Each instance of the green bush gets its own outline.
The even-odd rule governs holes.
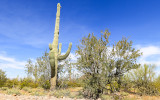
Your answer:
[[[12,88],[13,86],[12,80],[8,79],[5,84],[5,86],[9,87],[7,88]]]
[[[129,94],[130,93],[123,92],[122,91],[121,96],[128,96]]]
[[[14,88],[19,86],[19,82],[18,78],[13,78],[15,79],[7,79],[7,80],[5,84],[5,86],[9,87],[10,88]]]
[[[154,85],[159,93],[160,93],[160,74],[155,81],[154,84]]]
[[[68,82],[67,85],[68,83],[68,87],[81,87],[81,84],[76,82]]]
[[[33,94],[31,95],[36,96],[43,96],[45,94],[39,91],[36,91],[31,93]]]
[[[2,87],[0,90],[6,91],[7,89],[8,91],[8,87]]]
[[[118,87],[118,85],[117,81],[111,81],[111,84],[109,84],[111,92],[113,92],[117,91]]]
[[[50,94],[58,98],[65,97],[66,97],[70,96],[70,92],[67,90],[58,90],[54,91]]]
[[[63,88],[63,89],[68,87],[68,81],[66,80],[59,80],[57,86],[59,88]]]
[[[5,72],[0,69],[0,87],[2,87],[6,84],[5,83],[7,80]]]
[[[22,89],[27,92],[31,93],[32,92],[31,87],[23,87]]]
[[[7,94],[12,95],[10,94],[21,95],[21,93],[19,92],[20,91],[14,88],[13,89],[9,89],[7,90]]]
[[[108,95],[103,95],[105,94],[101,95],[101,100],[112,100],[112,97]]]
[[[158,89],[159,88],[156,88],[155,84],[152,82],[146,82],[148,83],[143,83],[143,86],[139,87],[138,89],[141,95],[155,95],[159,94]]]
[[[42,88],[46,89],[50,89],[50,85],[51,87],[50,82],[49,80],[48,80],[43,83],[45,84],[42,84]]]
[[[26,87],[37,88],[38,87],[38,83],[36,83],[32,80],[34,79],[28,78],[24,78],[23,80],[22,78],[20,85],[20,89],[24,88],[22,87]]]

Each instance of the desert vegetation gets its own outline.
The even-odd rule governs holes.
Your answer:
[[[136,50],[132,45],[132,41],[124,37],[119,41],[113,44],[109,41],[110,31],[106,30],[101,33],[101,37],[96,36],[93,34],[88,34],[88,36],[81,39],[80,43],[77,47],[76,53],[77,57],[77,61],[73,61],[71,57],[69,57],[64,61],[60,61],[58,65],[57,74],[56,88],[54,90],[50,90],[51,85],[50,81],[51,77],[51,69],[49,59],[49,54],[46,50],[42,56],[37,58],[35,62],[30,59],[26,62],[25,71],[28,77],[22,78],[17,77],[12,79],[6,77],[6,72],[0,69],[0,93],[5,94],[18,96],[22,95],[45,96],[53,96],[58,98],[69,97],[67,98],[86,99],[93,99],[95,100],[100,98],[103,100],[133,100],[150,98],[151,100],[160,98],[160,76],[156,76],[155,70],[156,66],[154,65],[146,65],[148,64],[141,65],[137,59],[143,54],[140,50]],[[73,74],[73,70],[75,70],[76,74]]]

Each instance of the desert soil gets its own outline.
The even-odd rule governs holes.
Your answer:
[[[23,95],[17,96],[19,95],[13,95],[1,94],[0,92],[0,100],[86,100],[84,99],[78,99],[64,98],[66,97],[60,98],[56,98],[53,96],[33,96]]]

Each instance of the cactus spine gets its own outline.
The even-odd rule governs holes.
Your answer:
[[[58,61],[61,60],[66,59],[68,56],[71,50],[72,44],[71,42],[69,45],[69,47],[66,53],[67,54],[61,55],[61,49],[62,45],[63,44],[59,43],[59,48],[58,50],[58,45],[59,31],[60,15],[60,9],[61,7],[59,2],[57,5],[57,8],[56,18],[55,27],[54,36],[53,43],[51,44],[49,44],[49,50],[50,48],[49,57],[51,68],[51,78],[50,83],[51,81],[51,87],[50,89],[52,90],[56,88],[57,75]]]

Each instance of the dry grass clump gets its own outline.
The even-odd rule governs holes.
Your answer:
[[[4,91],[9,89],[7,88],[9,87],[1,87],[0,90]]]
[[[61,90],[52,91],[48,94],[51,96],[54,96],[58,98],[69,97],[70,95],[70,91],[69,91],[65,89],[59,89]]]
[[[10,88],[12,89],[7,89],[6,92],[7,94],[12,95],[21,95],[21,93],[19,89],[15,88]]]

